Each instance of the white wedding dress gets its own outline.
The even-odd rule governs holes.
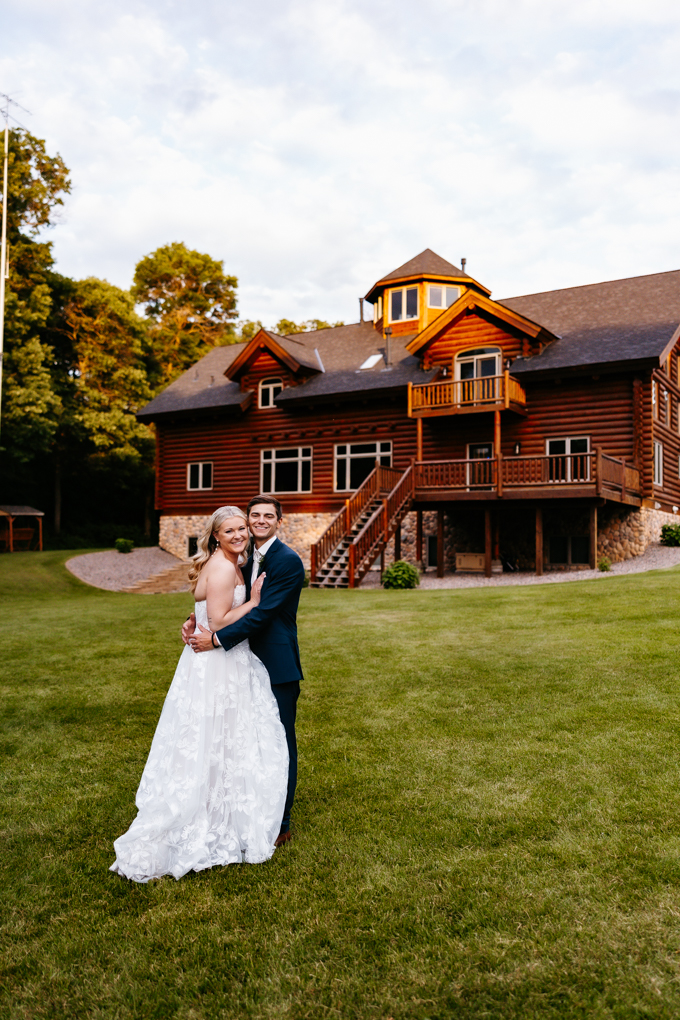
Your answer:
[[[136,797],[138,814],[127,832],[114,842],[116,859],[110,870],[139,883],[170,874],[178,879],[190,871],[241,862],[260,863],[272,857],[284,810],[288,772],[288,754],[285,734],[265,666],[251,651],[247,640],[231,649],[194,653],[188,646],[183,650],[158,723]],[[205,600],[195,605],[197,622],[207,627],[207,606]],[[245,585],[236,586],[233,608],[245,602]]]

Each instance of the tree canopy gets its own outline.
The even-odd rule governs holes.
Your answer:
[[[223,263],[195,250],[188,249],[184,243],[174,242],[157,249],[138,263],[135,271],[132,292],[135,301],[145,306],[145,312],[150,320],[149,335],[157,373],[157,386],[161,388],[188,368],[214,346],[235,341],[236,297],[237,277],[224,274]]]

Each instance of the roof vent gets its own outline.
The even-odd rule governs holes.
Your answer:
[[[461,258],[461,268],[463,273],[467,272],[466,271],[466,267],[467,259],[465,258]]]

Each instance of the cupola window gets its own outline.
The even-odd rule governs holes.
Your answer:
[[[275,398],[282,392],[283,386],[282,378],[266,378],[261,381],[259,387],[259,408],[275,408]]]
[[[433,308],[440,308],[442,309],[450,307],[460,296],[460,288],[447,286],[436,285],[430,285],[428,288],[428,307]]]
[[[390,322],[396,322],[418,318],[418,287],[408,287],[390,291]]]

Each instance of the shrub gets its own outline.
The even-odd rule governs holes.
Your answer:
[[[132,551],[134,543],[132,539],[120,538],[115,539],[115,547],[119,553],[129,553]]]
[[[668,524],[661,527],[661,544],[665,546],[680,546],[680,524]]]
[[[400,560],[395,562],[383,572],[382,582],[384,589],[412,589],[419,585],[420,577],[418,570],[406,561]]]
[[[611,564],[610,560],[606,557],[602,557],[598,562],[598,567],[599,571],[603,572],[607,572],[611,570]]]

